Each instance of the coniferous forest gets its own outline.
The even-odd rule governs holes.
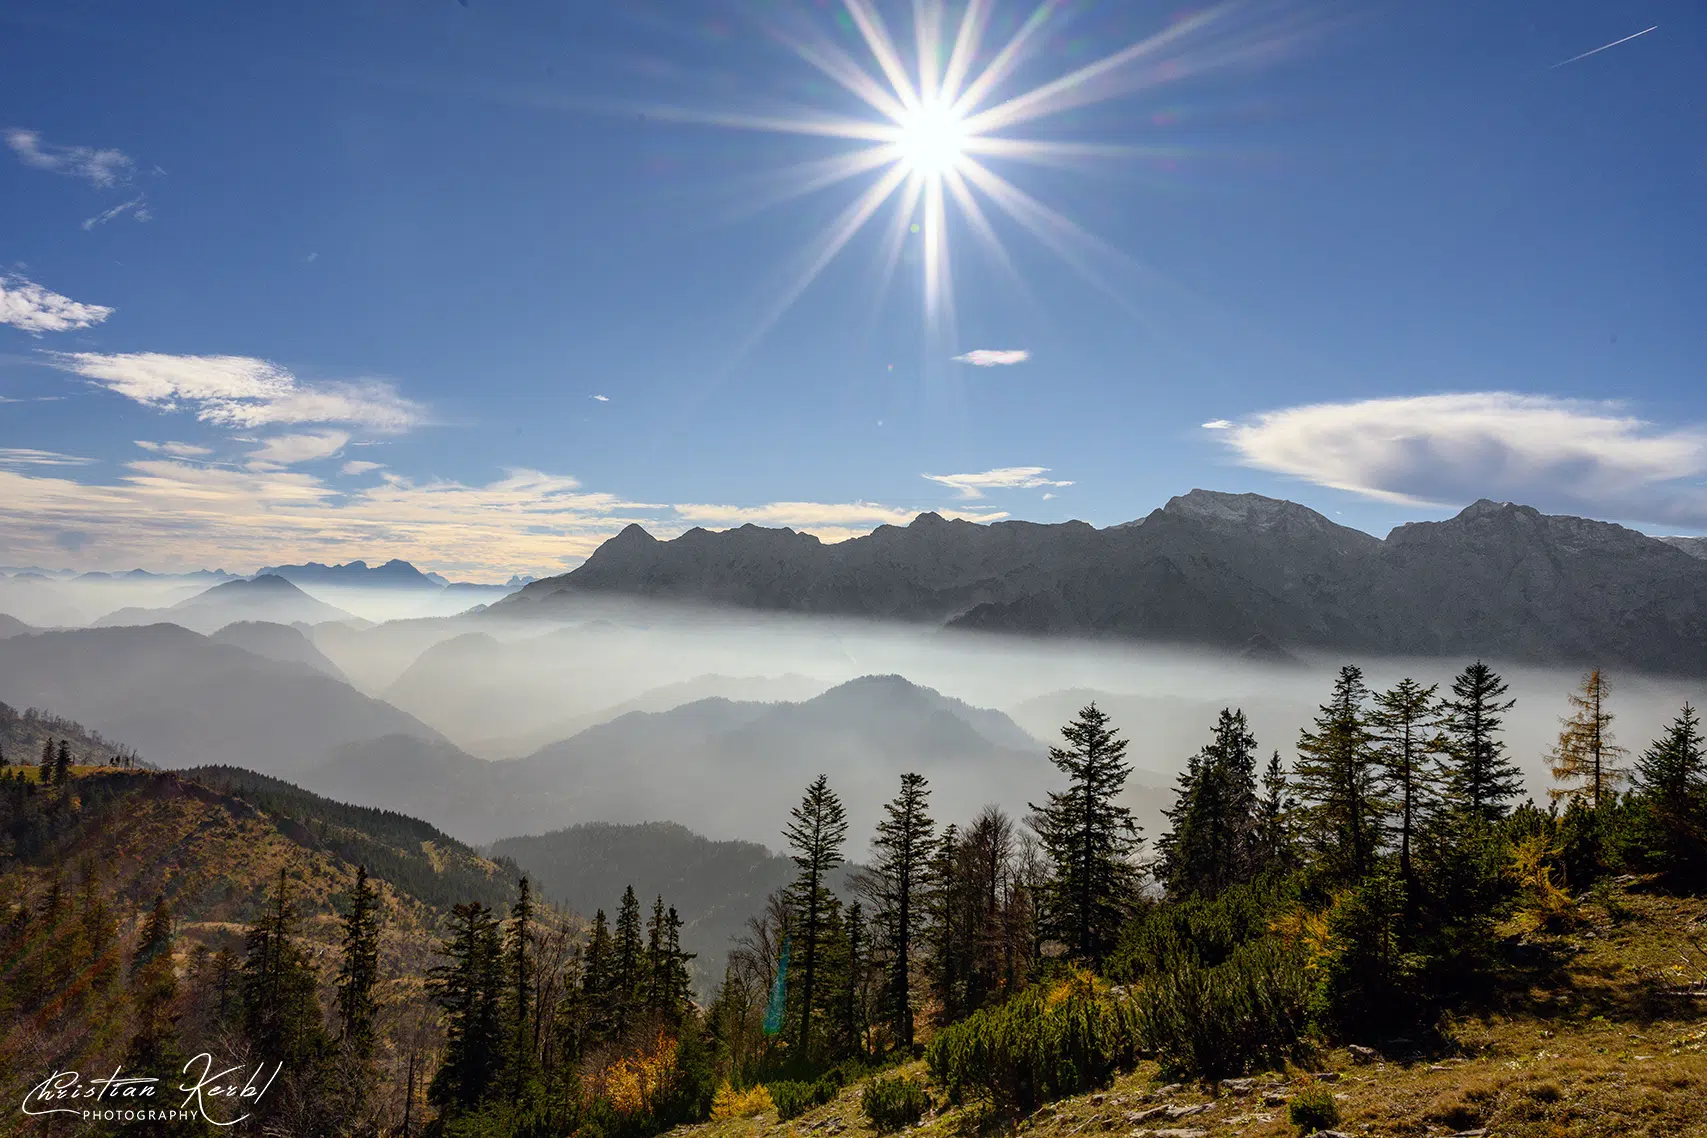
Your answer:
[[[293,809],[290,785],[225,769],[173,776],[79,763],[62,739],[0,768],[0,1067],[25,1088],[55,1072],[122,1069],[175,1083],[200,1051],[278,1075],[246,1109],[267,1134],[642,1137],[705,1119],[802,1115],[858,1084],[866,1122],[889,1131],[949,1107],[1002,1126],[1152,1062],[1159,1080],[1217,1088],[1269,1071],[1308,1070],[1326,1050],[1424,1064],[1460,1049],[1454,1025],[1507,1008],[1536,978],[1538,944],[1582,921],[1585,904],[1615,913],[1614,885],[1681,900],[1707,894],[1707,742],[1688,704],[1644,746],[1620,746],[1609,678],[1593,670],[1570,697],[1551,762],[1555,782],[1544,804],[1528,799],[1501,730],[1512,703],[1501,675],[1478,660],[1443,688],[1406,679],[1383,691],[1346,665],[1297,739],[1258,741],[1240,709],[1223,710],[1180,775],[1163,833],[1143,834],[1122,798],[1144,730],[1086,705],[1047,751],[1054,787],[1020,817],[992,806],[969,818],[936,818],[926,778],[903,774],[867,848],[855,850],[832,774],[815,778],[777,829],[796,876],[754,913],[723,961],[684,952],[674,900],[610,883],[608,907],[570,914],[545,902],[519,866],[491,861],[412,820],[355,808]],[[232,829],[263,877],[239,889],[231,863],[210,870],[196,892],[166,883],[139,904],[144,858],[99,859],[100,840],[145,817],[138,795],[160,812],[244,801],[244,824],[296,834],[271,846]],[[1678,944],[1679,971],[1648,984],[1648,1021],[1667,1019],[1707,991],[1700,945]],[[1291,1097],[1287,1126],[1327,1129],[1338,1116],[1334,1096],[1317,1088]],[[153,1123],[89,1122],[56,1114],[30,1120],[45,1132],[152,1132]],[[158,1132],[215,1127],[176,1120]]]

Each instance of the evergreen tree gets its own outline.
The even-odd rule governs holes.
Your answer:
[[[505,986],[500,925],[487,907],[478,903],[462,903],[452,907],[450,933],[437,950],[446,961],[429,971],[429,994],[444,1011],[445,1044],[441,1064],[428,1087],[428,1101],[451,1110],[470,1110],[495,1089],[504,1066],[506,1035],[502,1012]]]
[[[899,794],[886,804],[873,841],[873,865],[860,886],[876,907],[874,921],[886,967],[882,1001],[883,1013],[897,1045],[909,1050],[914,1046],[915,1032],[911,971],[929,901],[929,869],[937,842],[933,822],[928,812],[929,786],[922,774],[903,773]]]
[[[651,916],[646,926],[646,948],[642,972],[644,993],[643,1006],[649,1018],[663,1016],[667,1002],[664,990],[668,986],[669,968],[666,957],[668,932],[665,906],[661,893],[655,897]]]
[[[1296,860],[1292,831],[1292,817],[1296,804],[1290,793],[1289,779],[1278,750],[1274,750],[1264,772],[1262,783],[1263,794],[1258,804],[1256,828],[1259,872],[1275,870],[1284,871],[1294,868]]]
[[[1564,719],[1559,739],[1551,755],[1551,773],[1557,781],[1578,784],[1550,789],[1551,798],[1585,799],[1598,810],[1627,778],[1627,772],[1618,764],[1629,752],[1613,742],[1610,729],[1615,716],[1605,708],[1611,686],[1600,669],[1596,668],[1585,675],[1578,690],[1567,697],[1573,709],[1572,714]]]
[[[54,741],[49,738],[44,740],[38,773],[38,780],[40,784],[45,785],[52,783],[55,769],[55,754]]]
[[[1413,846],[1431,811],[1436,797],[1433,757],[1438,751],[1436,701],[1437,684],[1425,687],[1407,676],[1392,688],[1375,696],[1375,707],[1369,718],[1373,744],[1393,795],[1393,824],[1398,842],[1399,878],[1409,905],[1417,877],[1413,865]]]
[[[1294,770],[1295,787],[1302,804],[1308,838],[1328,875],[1342,881],[1358,881],[1371,871],[1380,842],[1383,808],[1380,766],[1373,750],[1364,707],[1368,694],[1360,668],[1348,665],[1341,668],[1329,702],[1319,708],[1312,730],[1302,730],[1298,746],[1299,758]]]
[[[513,1098],[519,1101],[533,1080],[539,1041],[536,1034],[534,991],[536,980],[536,962],[533,950],[534,920],[530,880],[525,876],[519,879],[517,900],[512,904],[505,944],[504,977],[506,985],[506,1014],[510,1024],[510,1079]]]
[[[598,909],[582,957],[582,1002],[584,1006],[585,1025],[577,1051],[609,1040],[615,1031],[617,1010],[614,1006],[615,978],[615,965],[608,922],[604,910]]]
[[[1242,710],[1222,709],[1211,742],[1192,758],[1179,780],[1175,805],[1165,812],[1173,827],[1157,844],[1160,857],[1159,876],[1171,898],[1182,899],[1197,896],[1213,899],[1230,886],[1249,881],[1256,869],[1258,810],[1255,767],[1255,741]]]
[[[932,860],[928,867],[929,893],[929,972],[938,1007],[938,1024],[945,1025],[961,1018],[965,1011],[965,987],[969,966],[966,949],[971,936],[966,926],[967,910],[957,871],[961,840],[959,827],[951,823],[945,828],[935,846]]]
[[[136,1071],[162,1076],[179,1073],[182,1060],[178,1053],[176,1004],[178,987],[173,961],[173,935],[171,914],[162,896],[158,896],[144,925],[140,945],[133,959],[130,993],[133,1010],[133,1032],[125,1053],[124,1065]]]
[[[659,986],[663,1013],[668,1021],[674,1024],[681,1022],[692,1007],[692,990],[688,963],[698,954],[684,952],[681,946],[680,933],[685,923],[674,906],[670,906],[665,913],[665,940],[662,961],[667,976]]]
[[[349,899],[349,909],[343,920],[342,958],[336,984],[336,1006],[342,1038],[360,1060],[370,1058],[374,1050],[377,1003],[375,995],[379,963],[379,898],[377,890],[371,885],[365,866],[360,866]]]
[[[173,917],[162,893],[157,895],[152,908],[142,927],[137,948],[132,958],[131,972],[134,976],[163,952],[169,952],[173,937]]]
[[[71,763],[71,755],[68,740],[63,738],[59,740],[53,768],[53,780],[56,786],[63,786],[68,782]]]
[[[299,1071],[310,1068],[323,1052],[325,1040],[314,971],[305,953],[295,942],[297,915],[288,897],[287,870],[281,869],[272,904],[246,933],[245,958],[242,967],[242,1013],[244,1032],[256,1052]]]
[[[622,897],[614,931],[612,981],[610,996],[615,1031],[619,1035],[626,1035],[635,1023],[643,993],[644,946],[640,910],[633,887],[628,885]]]
[[[1707,755],[1696,710],[1687,702],[1662,738],[1655,741],[1638,760],[1635,776],[1638,814],[1635,839],[1641,859],[1676,882],[1692,888],[1707,884]]]
[[[862,905],[856,901],[848,907],[843,932],[845,940],[841,954],[841,978],[836,1029],[838,1049],[842,1054],[865,1055],[867,1034],[866,999],[868,963],[865,937],[866,923]]]
[[[836,794],[828,788],[827,777],[821,774],[809,785],[801,803],[791,811],[791,823],[783,830],[798,874],[788,897],[797,917],[793,954],[801,961],[798,1039],[799,1055],[811,1054],[811,1028],[815,1002],[821,997],[819,965],[826,943],[826,919],[834,898],[827,886],[828,875],[842,863],[841,848],[847,833],[846,814]]]
[[[1509,802],[1521,792],[1521,772],[1505,755],[1505,744],[1498,737],[1504,714],[1516,701],[1502,698],[1509,688],[1505,681],[1480,659],[1465,668],[1453,682],[1453,696],[1444,702],[1442,724],[1446,740],[1446,780],[1448,805],[1468,817],[1486,823],[1499,822],[1509,811]]]
[[[1033,804],[1031,824],[1053,869],[1044,913],[1050,929],[1074,957],[1095,966],[1111,951],[1136,893],[1137,871],[1132,859],[1142,841],[1130,810],[1117,802],[1132,769],[1125,757],[1127,743],[1109,723],[1109,717],[1092,703],[1061,730],[1066,746],[1051,746],[1048,758],[1069,780],[1068,790],[1050,792],[1044,806]]]

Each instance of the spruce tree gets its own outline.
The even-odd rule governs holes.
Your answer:
[[[447,961],[429,971],[428,989],[432,998],[444,1011],[445,1045],[441,1063],[428,1088],[428,1100],[442,1108],[467,1111],[496,1089],[498,1078],[504,1067],[506,1035],[502,1012],[505,988],[500,923],[485,905],[466,902],[452,907],[449,934],[437,951]]]
[[[1380,842],[1383,807],[1379,764],[1371,743],[1364,705],[1369,695],[1360,668],[1348,665],[1341,668],[1328,704],[1321,705],[1312,730],[1302,730],[1298,746],[1299,758],[1294,769],[1295,787],[1303,809],[1306,832],[1324,870],[1334,879],[1357,882],[1371,871]]]
[[[1095,967],[1112,948],[1136,894],[1137,872],[1132,859],[1142,841],[1131,811],[1118,803],[1132,768],[1125,757],[1127,743],[1110,724],[1108,716],[1093,703],[1082,709],[1076,719],[1061,729],[1066,746],[1051,746],[1049,760],[1069,779],[1067,790],[1049,792],[1045,805],[1032,804],[1031,824],[1053,869],[1045,912],[1050,929],[1074,957]]]
[[[642,986],[644,990],[643,1006],[649,1018],[662,1018],[668,1003],[666,992],[669,982],[669,964],[667,958],[667,941],[668,935],[666,911],[662,895],[658,894],[655,898],[651,916],[647,923]]]
[[[637,898],[632,886],[627,886],[622,897],[614,930],[611,999],[614,1029],[618,1035],[626,1035],[634,1024],[643,994],[642,987],[644,960],[644,947],[641,916]]]
[[[1480,659],[1465,668],[1453,682],[1452,697],[1444,701],[1442,724],[1445,733],[1447,804],[1467,818],[1485,823],[1497,822],[1508,814],[1511,800],[1521,792],[1522,782],[1520,770],[1506,756],[1504,742],[1498,737],[1504,714],[1516,701],[1502,698],[1509,691],[1506,682]]]
[[[967,925],[967,908],[958,867],[962,841],[958,825],[950,823],[935,844],[933,858],[927,870],[930,883],[928,931],[929,947],[929,973],[937,1004],[939,1026],[955,1022],[965,1014],[965,991],[969,964],[965,950],[971,936]]]
[[[1211,741],[1193,758],[1179,780],[1175,805],[1165,812],[1173,826],[1158,843],[1159,876],[1172,899],[1199,896],[1212,899],[1228,888],[1247,881],[1254,875],[1257,849],[1258,804],[1256,796],[1255,741],[1242,710],[1222,709]]]
[[[1374,746],[1392,792],[1393,824],[1398,843],[1399,875],[1408,906],[1414,894],[1416,875],[1413,865],[1413,847],[1434,806],[1437,789],[1433,758],[1440,750],[1435,696],[1439,685],[1424,686],[1407,676],[1392,688],[1376,695],[1369,721]]]
[[[614,1006],[615,971],[609,926],[604,910],[599,908],[596,913],[582,957],[582,1000],[585,1010],[585,1025],[581,1041],[582,1048],[589,1047],[609,1040],[615,1032],[617,1010]]]
[[[783,832],[798,873],[788,895],[797,918],[794,954],[801,962],[798,1038],[799,1055],[811,1055],[811,1029],[815,1002],[821,998],[819,964],[826,944],[826,919],[834,897],[827,886],[828,875],[843,863],[841,848],[846,838],[847,824],[844,809],[838,797],[828,786],[827,777],[821,774],[810,784],[800,804],[791,811],[791,822]]]
[[[1696,710],[1687,702],[1662,738],[1656,740],[1639,759],[1635,773],[1637,822],[1635,838],[1642,860],[1674,881],[1694,889],[1707,883],[1707,751]]]
[[[71,755],[68,740],[63,738],[59,740],[53,771],[53,780],[55,785],[63,786],[68,782],[71,763]]]
[[[1296,804],[1290,792],[1290,782],[1278,750],[1274,750],[1264,772],[1262,782],[1262,796],[1258,803],[1256,828],[1259,871],[1286,871],[1295,867],[1295,852],[1293,848],[1292,817]]]
[[[272,903],[247,933],[242,971],[242,1007],[244,1032],[256,1052],[297,1070],[308,1068],[320,1057],[325,1041],[315,974],[306,954],[295,942],[298,916],[288,896],[287,871],[281,868]]]
[[[911,971],[929,901],[929,870],[937,842],[933,821],[928,813],[929,785],[922,775],[907,772],[901,776],[900,794],[886,804],[873,841],[873,866],[861,882],[861,889],[875,905],[874,921],[884,959],[883,1013],[897,1045],[911,1051],[915,1037]]]
[[[1559,739],[1551,754],[1551,773],[1557,781],[1576,784],[1549,789],[1553,800],[1565,798],[1586,800],[1597,810],[1609,800],[1626,778],[1628,772],[1618,764],[1629,752],[1613,741],[1610,729],[1615,716],[1605,707],[1611,688],[1600,668],[1595,668],[1585,675],[1577,691],[1567,695],[1573,710],[1563,721]]]
[[[371,1058],[374,1049],[377,1006],[375,991],[378,979],[379,955],[379,897],[368,876],[365,866],[359,866],[355,883],[349,897],[349,909],[343,920],[342,959],[336,982],[336,1005],[342,1039],[360,1060]]]
[[[536,962],[533,950],[534,916],[530,880],[524,875],[519,881],[517,900],[512,904],[505,942],[504,976],[506,985],[506,1013],[510,1026],[509,1048],[511,1061],[509,1073],[513,1099],[519,1101],[532,1082],[538,1046],[536,1034],[534,996]]]
[[[48,785],[52,783],[55,769],[55,754],[54,741],[49,738],[44,740],[38,771],[38,782],[42,785]]]
[[[171,912],[162,893],[157,895],[150,912],[143,925],[136,950],[132,957],[131,971],[133,975],[139,972],[163,952],[169,952],[173,937],[173,920]]]

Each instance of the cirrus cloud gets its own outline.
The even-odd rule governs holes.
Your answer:
[[[134,160],[118,149],[44,144],[38,131],[12,127],[5,132],[5,141],[25,165],[83,179],[98,187],[110,187],[129,179],[135,165]]]
[[[249,469],[274,469],[332,457],[341,451],[350,440],[349,432],[331,430],[281,435],[263,440],[259,448],[249,453]]]
[[[1700,426],[1661,426],[1632,414],[1622,404],[1502,392],[1483,392],[1383,398],[1307,405],[1261,413],[1220,430],[1220,438],[1245,465],[1382,500],[1409,505],[1460,505],[1484,497],[1517,501],[1546,510],[1657,524],[1707,525],[1707,430]]]
[[[164,410],[176,410],[185,405],[194,406],[198,419],[223,426],[250,428],[263,426],[319,423],[348,425],[388,432],[403,431],[424,421],[424,409],[399,395],[390,383],[379,380],[309,384],[301,382],[288,370],[273,362],[246,356],[189,356],[148,352],[113,354],[81,353],[50,353],[55,364],[140,404]]]
[[[1021,349],[975,349],[953,357],[953,361],[966,363],[978,367],[1009,366],[1025,362],[1030,358],[1030,351]]]
[[[115,311],[111,307],[77,302],[20,276],[0,273],[0,323],[32,333],[69,331],[87,328],[105,321]]]
[[[985,490],[1000,489],[1065,488],[1074,484],[1070,481],[1053,480],[1042,477],[1051,470],[1043,466],[997,468],[984,472],[943,475],[923,474],[925,478],[955,490],[965,499],[983,498]]]

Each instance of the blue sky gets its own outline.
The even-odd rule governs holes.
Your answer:
[[[1064,255],[981,195],[1007,269],[950,199],[944,220],[953,305],[926,312],[924,207],[906,215],[894,272],[882,271],[898,194],[784,307],[790,283],[837,216],[889,167],[791,198],[803,173],[871,142],[730,125],[729,119],[882,121],[801,55],[802,43],[882,73],[857,25],[866,7],[822,0],[652,0],[620,4],[443,2],[133,5],[23,2],[0,10],[0,563],[159,568],[398,556],[474,578],[559,569],[633,519],[661,534],[756,521],[841,537],[924,510],[1106,525],[1139,516],[1193,486],[1287,496],[1373,532],[1494,496],[1675,533],[1707,530],[1707,320],[1706,14],[1687,0],[1401,4],[1266,3],[1214,9],[1088,0],[1052,4],[983,108],[1060,79],[1038,117],[989,134],[1080,148],[1050,161],[984,152],[981,165],[1076,227]],[[1037,7],[992,0],[974,77]],[[917,54],[912,4],[869,0],[909,67]],[[1149,40],[1124,63],[1072,79],[1081,68]],[[953,359],[983,350],[1024,360],[987,367]],[[965,5],[949,4],[941,21],[950,44]]]

